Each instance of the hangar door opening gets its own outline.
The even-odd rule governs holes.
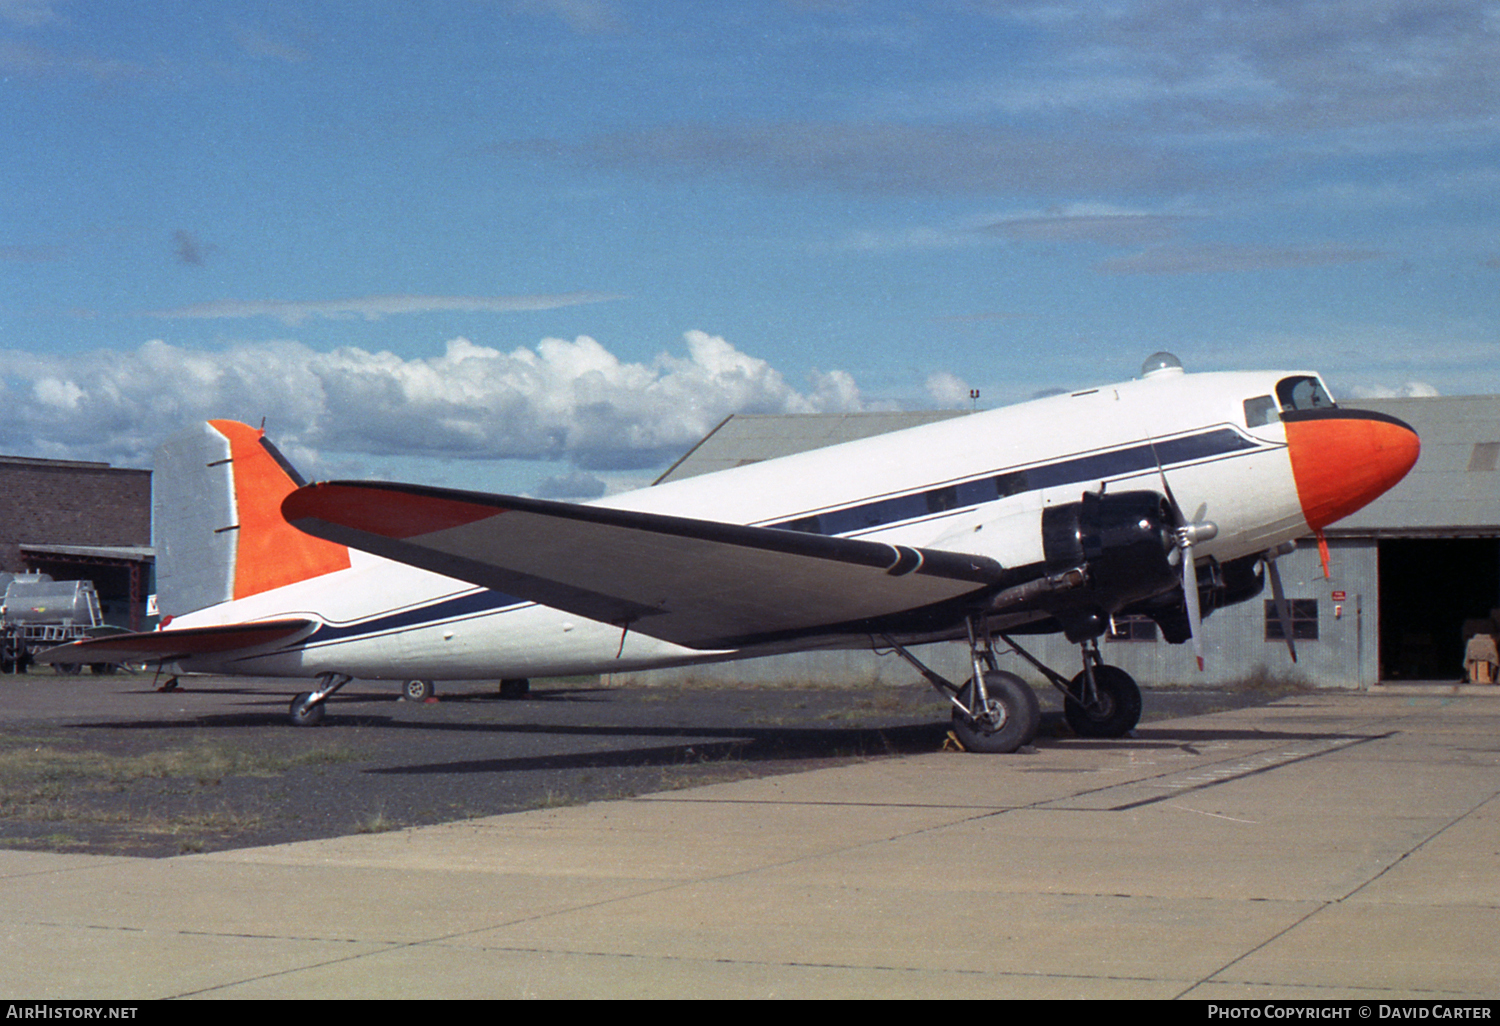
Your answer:
[[[1378,542],[1381,677],[1387,679],[1459,681],[1463,676],[1464,621],[1487,617],[1500,606],[1500,539],[1392,539]]]

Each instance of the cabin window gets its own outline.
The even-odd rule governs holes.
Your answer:
[[[1245,400],[1243,404],[1246,425],[1249,429],[1273,423],[1279,419],[1279,415],[1275,401],[1270,395],[1264,395]]]
[[[1336,408],[1336,404],[1324,389],[1318,379],[1310,376],[1298,376],[1283,379],[1278,383],[1276,391],[1283,411],[1292,410],[1300,411]]]
[[[1319,639],[1318,599],[1287,599],[1289,615],[1294,640],[1305,640],[1314,641]],[[1265,624],[1265,641],[1283,642],[1285,638],[1274,600],[1264,600]]]

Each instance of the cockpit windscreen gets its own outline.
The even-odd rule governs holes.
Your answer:
[[[1307,376],[1296,376],[1283,379],[1277,383],[1276,393],[1283,411],[1300,410],[1333,409],[1337,406],[1316,377]]]

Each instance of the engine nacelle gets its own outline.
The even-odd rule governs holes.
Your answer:
[[[1166,499],[1155,491],[1128,491],[1108,494],[1084,493],[1081,501],[1043,508],[1041,524],[1044,558],[1050,572],[1083,565],[1087,577],[1084,587],[1060,596],[1054,614],[1060,620],[1069,639],[1076,642],[1103,634],[1109,616],[1126,607],[1178,586],[1179,575],[1168,559],[1175,547],[1175,522]]]

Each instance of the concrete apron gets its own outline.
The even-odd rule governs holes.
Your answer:
[[[569,808],[543,810],[401,831],[157,860],[0,851],[0,993],[19,998],[314,997],[755,997],[1494,998],[1500,991],[1495,954],[1500,935],[1500,703],[1469,697],[1314,693],[1263,707],[1147,725],[1125,741],[1043,740],[1035,753],[996,757],[938,753]]]

